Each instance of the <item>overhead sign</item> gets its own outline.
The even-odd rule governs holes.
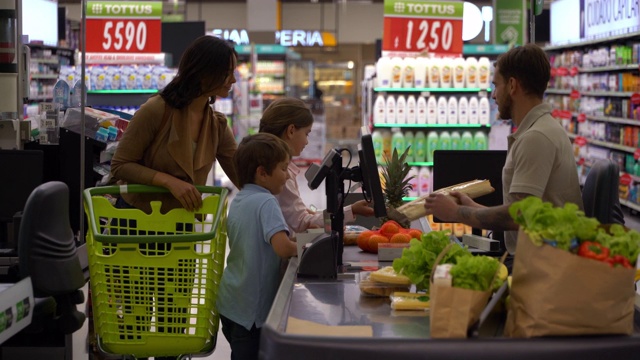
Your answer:
[[[280,45],[287,47],[295,47],[299,46],[306,47],[325,47],[336,46],[337,42],[334,34],[330,32],[313,30],[280,30],[275,32],[274,43]],[[250,45],[250,40],[248,31],[244,29],[214,29],[206,34],[209,34],[227,40],[233,41],[237,45]]]
[[[325,47],[336,46],[337,42],[333,33],[321,31],[293,30],[281,30],[275,32],[275,43],[283,46],[292,47],[298,46],[307,47]]]
[[[247,30],[243,29],[214,29],[207,34],[226,40],[233,41],[237,45],[249,45],[250,43],[249,36]]]
[[[592,0],[581,0],[581,13],[584,13],[583,30],[581,33],[585,39],[623,34],[633,32],[640,30],[640,6],[637,0],[620,0],[614,1]]]
[[[121,52],[132,53],[161,53],[161,30],[162,2],[138,1],[87,1],[86,18],[86,51],[98,53],[104,52],[115,53]]]
[[[494,0],[495,18],[494,22],[495,26],[495,34],[494,38],[496,43],[502,44],[519,45],[524,45],[526,42],[526,5],[525,0]]]
[[[411,56],[420,53],[429,53],[443,55],[461,55],[463,48],[462,32],[463,26],[463,3],[455,1],[384,0],[384,23],[382,49],[384,56]]]

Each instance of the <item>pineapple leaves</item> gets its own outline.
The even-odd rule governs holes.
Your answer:
[[[406,197],[412,188],[410,182],[415,176],[408,177],[411,166],[406,163],[406,158],[408,154],[409,147],[407,147],[402,154],[399,155],[397,149],[394,147],[391,157],[384,155],[385,164],[383,167],[384,193],[387,206],[391,206],[396,208],[403,204],[403,197]]]

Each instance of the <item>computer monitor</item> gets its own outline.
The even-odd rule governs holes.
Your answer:
[[[479,197],[473,200],[482,205],[489,206],[503,205],[502,186],[502,170],[505,165],[507,150],[436,150],[434,153],[434,160],[432,177],[434,190],[477,179],[484,179],[489,180],[495,191],[490,194]],[[502,239],[503,235],[501,231],[494,233],[494,239]],[[438,219],[434,218],[435,222],[443,222]],[[476,228],[474,232],[478,232]]]
[[[9,236],[9,227],[13,221],[14,215],[22,211],[29,196],[34,189],[43,182],[43,152],[39,150],[0,150],[0,193],[0,246],[5,246],[13,241]]]
[[[360,162],[360,166],[362,177],[363,194],[368,201],[373,201],[374,215],[379,218],[387,216],[384,197],[382,192],[382,188],[378,171],[371,134],[363,133],[361,137],[361,143],[358,151]]]

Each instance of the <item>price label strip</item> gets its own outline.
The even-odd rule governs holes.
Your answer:
[[[54,103],[39,103],[39,109],[40,117],[38,139],[40,144],[58,144],[58,134],[60,119],[60,104]]]
[[[400,57],[432,54],[439,56],[458,56],[462,54],[463,47],[462,32],[463,2],[449,1],[422,1],[400,0],[384,0],[384,30],[382,48],[384,56],[392,57],[396,55]]]
[[[86,18],[86,52],[95,53],[161,53],[161,30],[162,2],[136,1],[87,1]]]

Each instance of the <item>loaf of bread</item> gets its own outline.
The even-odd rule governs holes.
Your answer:
[[[450,192],[457,191],[465,194],[471,198],[476,198],[483,195],[489,194],[495,191],[489,180],[474,180],[439,189],[433,193],[441,193],[451,197],[454,201],[456,198],[449,195]],[[424,195],[414,200],[399,207],[396,210],[405,216],[410,222],[426,215],[426,211],[424,207],[424,201],[430,195]]]
[[[389,284],[377,282],[367,278],[360,280],[359,286],[362,294],[366,296],[374,296],[387,297],[396,292],[406,292],[410,289],[409,285]]]

